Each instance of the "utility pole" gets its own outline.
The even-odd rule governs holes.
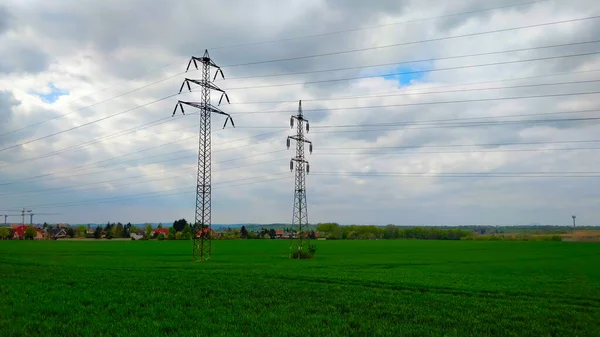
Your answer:
[[[573,239],[575,239],[576,225],[576,216],[574,215],[572,215],[573,223]]]
[[[196,198],[195,221],[193,225],[193,258],[198,261],[205,261],[209,259],[212,251],[211,240],[212,235],[211,216],[211,112],[227,116],[223,128],[227,125],[228,120],[235,127],[232,117],[211,104],[210,95],[212,89],[222,93],[219,102],[219,106],[224,96],[229,104],[227,93],[212,83],[220,72],[224,80],[222,69],[212,61],[207,50],[202,57],[192,57],[188,64],[186,73],[192,64],[198,69],[198,61],[202,65],[202,80],[185,79],[181,86],[179,93],[183,90],[185,85],[191,93],[191,83],[201,86],[201,102],[194,102],[178,101],[173,112],[174,117],[178,107],[185,116],[183,105],[187,105],[200,109],[200,118],[198,164]],[[215,67],[217,70],[211,82],[211,67]]]
[[[304,230],[308,225],[308,218],[306,196],[306,173],[310,173],[309,164],[304,157],[304,147],[305,143],[309,143],[309,153],[312,153],[313,145],[311,141],[307,140],[304,136],[304,125],[306,122],[306,132],[309,132],[309,121],[304,118],[302,110],[301,100],[299,100],[298,114],[290,117],[290,127],[294,128],[294,120],[298,121],[296,135],[287,137],[287,148],[290,148],[291,139],[296,141],[296,156],[291,159],[290,164],[290,170],[294,170],[294,162],[296,162],[295,171],[295,180],[294,201],[292,226],[297,226],[299,237],[297,250],[299,259],[303,246],[304,240]]]
[[[25,210],[25,208],[23,208],[22,211],[22,225],[23,225],[26,223],[24,222],[25,214],[27,212],[29,213],[33,211],[29,210]]]

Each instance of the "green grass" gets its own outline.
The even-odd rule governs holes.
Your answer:
[[[0,336],[153,336],[166,335],[193,336],[349,336],[600,336],[600,245],[592,243],[539,242],[415,241],[318,241],[316,258],[312,260],[289,260],[289,241],[252,240],[248,241],[214,241],[212,260],[206,263],[191,262],[191,241],[64,242],[56,241],[34,242],[0,241]]]

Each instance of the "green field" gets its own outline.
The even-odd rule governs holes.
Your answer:
[[[166,335],[193,336],[331,336],[585,336],[600,336],[600,244],[556,242],[396,241],[318,241],[317,257],[313,260],[289,260],[289,241],[276,240],[214,241],[213,258],[207,263],[191,262],[191,241],[64,242],[58,241],[0,241],[0,336],[151,336]]]

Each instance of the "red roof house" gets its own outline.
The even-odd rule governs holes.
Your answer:
[[[168,236],[169,232],[170,231],[166,228],[157,228],[153,230],[153,237],[158,237],[158,235],[163,234],[165,237]]]
[[[196,237],[201,237],[203,235],[207,235],[209,232],[210,230],[210,234],[213,235],[215,234],[213,230],[208,228],[209,227],[206,227],[204,228],[196,234]]]
[[[15,227],[13,230],[13,238],[16,239],[25,239],[25,235],[26,231],[29,226],[23,225],[22,225]],[[39,229],[34,227],[36,231],[36,235],[33,239],[43,239],[43,232]]]

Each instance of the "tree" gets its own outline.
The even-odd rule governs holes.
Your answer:
[[[188,240],[192,238],[192,232],[191,227],[190,225],[186,223],[183,229],[182,234],[183,239],[184,239]]]
[[[242,239],[246,239],[248,236],[248,232],[244,225],[243,225],[240,230],[240,236]]]
[[[78,238],[82,238],[85,237],[86,229],[86,227],[82,225],[81,225],[76,228],[76,235]]]
[[[157,238],[159,241],[165,240],[165,237],[163,233],[160,233]]]
[[[175,240],[175,237],[177,232],[174,227],[170,227],[169,229],[169,233],[167,237],[168,240]]]
[[[66,232],[67,232],[67,236],[70,238],[76,237],[75,236],[75,230],[71,227],[69,227]]]
[[[0,230],[0,239],[5,239],[9,237],[10,235],[10,230],[6,227],[1,227]]]
[[[145,232],[145,237],[146,239],[150,239],[152,236],[152,232],[153,228],[152,225],[148,224],[146,227]]]
[[[115,237],[123,237],[124,228],[122,223],[119,222],[116,226],[115,231],[114,233]]]
[[[130,233],[137,232],[138,230],[139,229],[135,226],[131,226],[129,230]]]
[[[385,227],[383,234],[383,238],[386,239],[397,239],[398,237],[398,232],[399,232],[397,227],[391,224]]]
[[[159,223],[157,227],[158,228],[163,228],[162,223]]]
[[[176,232],[183,232],[185,226],[188,225],[187,221],[184,219],[181,219],[174,221],[173,226],[176,230]]]
[[[176,232],[175,236],[175,240],[181,240],[182,238],[182,232]]]
[[[315,227],[318,232],[322,232],[325,233],[325,237],[328,239],[342,239],[342,230],[338,224],[336,223],[322,223],[324,224],[319,224]]]
[[[97,226],[94,231],[93,236],[96,239],[100,239],[102,235],[102,228],[101,226]]]
[[[26,239],[32,239],[32,240],[37,236],[37,232],[35,228],[31,226],[28,226],[25,232],[25,235]]]

